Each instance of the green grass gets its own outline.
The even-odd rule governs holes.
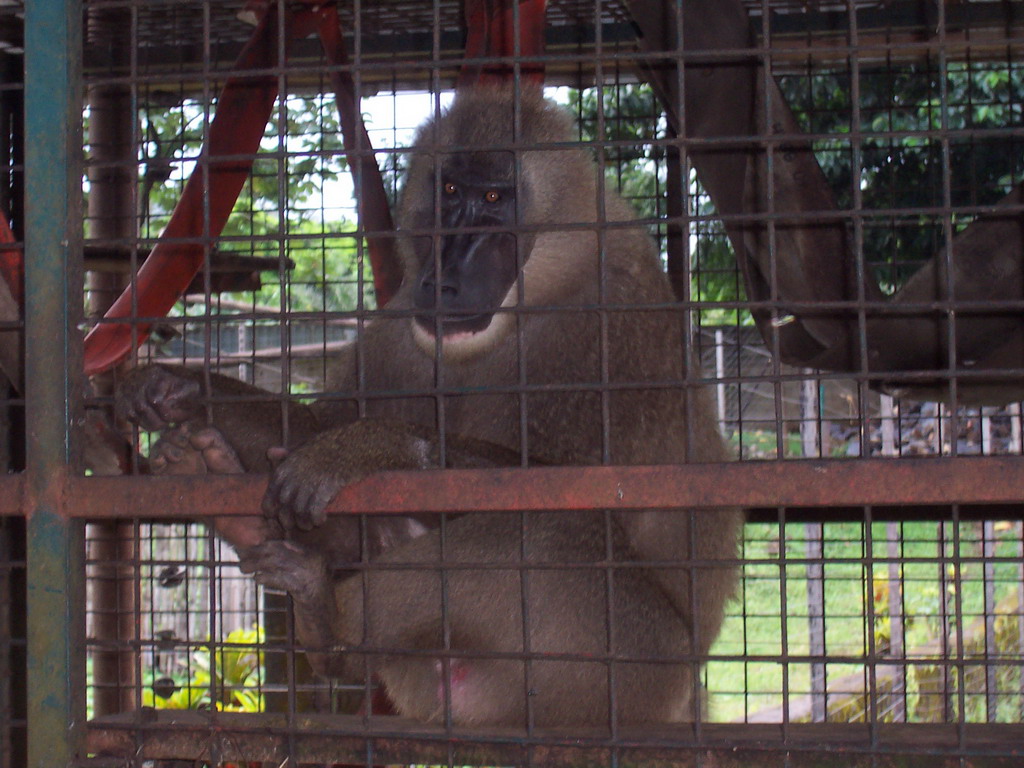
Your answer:
[[[958,610],[965,635],[965,658],[984,653],[984,565],[980,523],[960,523],[959,540],[955,542],[951,525],[946,526],[945,561],[938,559],[940,523],[904,523],[897,556],[903,560],[899,581],[889,582],[889,553],[884,522],[871,525],[872,545],[870,554],[864,536],[866,526],[856,523],[836,523],[823,526],[824,641],[826,657],[837,659],[825,667],[829,685],[851,674],[863,675],[870,653],[884,654],[890,635],[889,607],[890,589],[902,589],[905,656],[916,652],[925,659],[942,657],[943,602],[948,605],[947,622],[954,656]],[[749,657],[745,660],[708,662],[706,673],[709,717],[717,721],[733,721],[783,703],[783,690],[788,690],[791,704],[809,692],[811,665],[805,657],[811,654],[808,620],[806,526],[790,523],[781,540],[779,525],[755,524],[745,528],[743,582],[711,655]],[[1012,528],[1003,525],[990,566],[997,613],[997,646],[1011,659],[1021,660],[1016,600],[1020,563]],[[996,717],[1019,720],[1020,667],[1000,667],[998,687],[1007,694],[1000,697]],[[984,668],[966,667],[965,718],[985,720]],[[935,673],[925,667],[908,666],[910,718]],[[955,678],[950,691],[954,710],[960,711]],[[945,586],[940,578],[940,567],[948,574]],[[921,719],[933,718],[925,711]],[[959,567],[952,564],[958,554]]]
[[[852,674],[864,679],[872,654],[883,661],[891,632],[888,608],[893,589],[902,601],[904,648],[898,660],[910,659],[906,669],[907,696],[900,700],[912,722],[963,717],[969,721],[1020,722],[1024,699],[1021,695],[1021,643],[1017,597],[1020,581],[1019,530],[1014,523],[997,525],[993,557],[985,560],[981,523],[940,524],[935,522],[910,522],[897,525],[897,580],[890,581],[890,550],[887,524],[829,523],[822,526],[823,577],[826,672],[830,692],[838,681]],[[711,651],[712,657],[739,657],[709,661],[705,674],[709,718],[721,722],[741,720],[766,709],[780,707],[786,690],[793,716],[810,691],[807,525],[756,524],[745,526],[740,594],[730,603],[722,633]],[[263,678],[261,657],[252,656],[253,679],[195,680],[190,669],[180,669],[178,687],[250,692]],[[986,668],[984,625],[986,563],[995,603],[995,648],[1005,665]],[[966,639],[959,668],[953,668],[946,681],[938,664],[945,652],[957,659],[958,624]],[[854,696],[836,719],[862,717],[865,703]],[[995,669],[996,700],[985,700],[985,687]],[[233,641],[259,646],[257,638],[229,638],[224,653],[234,652]],[[879,713],[892,704],[879,680]],[[218,655],[217,670],[236,668]],[[243,706],[233,700],[222,703],[227,707]],[[945,644],[943,621],[944,607],[946,611]]]

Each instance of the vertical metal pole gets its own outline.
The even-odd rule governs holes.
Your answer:
[[[888,610],[890,642],[888,655],[900,662],[894,672],[891,693],[891,707],[892,717],[895,722],[905,722],[907,710],[907,691],[906,680],[908,667],[905,663],[902,585],[902,576],[900,568],[902,528],[898,522],[886,522],[886,548],[888,587]],[[882,394],[880,398],[880,415],[882,440],[881,455],[888,457],[898,456],[896,429],[897,425],[896,407],[893,398]]]
[[[983,537],[983,573],[985,644],[985,699],[986,721],[992,723],[997,722],[998,692],[997,667],[995,661],[1001,657],[996,637],[996,584],[995,561],[997,542],[995,522],[988,519],[982,523]]]
[[[1017,523],[1015,527],[1016,533],[1016,555],[1018,559],[1017,572],[1017,606],[1024,606],[1024,523]],[[1019,675],[1017,710],[1019,720],[1024,720],[1024,670]],[[1017,635],[1018,649],[1024,647],[1024,612],[1019,612],[1017,620]]]
[[[78,413],[81,361],[77,325],[81,312],[80,250],[81,246],[81,0],[35,0],[25,6],[25,133],[31,138],[26,147],[26,359],[27,466],[28,674],[29,768],[68,766],[81,752],[84,718],[84,666],[81,634],[84,592],[82,523],[64,517],[64,484],[75,457],[71,430]]]
[[[826,654],[825,631],[825,614],[823,556],[823,524],[819,523],[805,523],[807,570],[806,590],[808,611],[809,652],[814,660],[810,666],[810,690],[812,722],[825,722],[827,718],[826,677],[826,666],[823,660]],[[820,419],[818,382],[812,379],[805,379],[801,384],[801,412],[800,431],[803,456],[810,458],[820,457],[819,427]],[[804,370],[805,374],[812,375],[812,370]]]
[[[136,639],[134,524],[130,521],[95,523],[89,526],[87,540],[89,567],[87,573],[90,604],[102,608],[92,613],[90,631],[102,648],[96,648],[92,661],[93,713],[96,717],[132,709],[135,702],[138,653],[126,650]],[[131,86],[107,83],[88,87],[90,164],[86,171],[90,184],[87,211],[88,234],[93,239],[116,241],[122,247],[130,247],[137,232],[136,205],[136,113]],[[89,33],[115,40],[134,40],[130,9],[90,7],[87,19]],[[89,315],[101,318],[129,281],[125,275],[90,272],[86,275]],[[113,395],[113,376],[109,373],[93,378],[92,385],[95,395]],[[113,65],[129,69],[131,46],[125,45],[111,52]]]
[[[716,374],[718,382],[716,386],[717,404],[719,428],[723,435],[729,435],[727,424],[727,400],[726,385],[722,382],[726,375],[724,339],[723,329],[719,328],[715,330]],[[737,344],[737,350],[739,350],[739,344]]]
[[[941,622],[940,627],[940,658],[947,661],[954,657],[956,627],[955,622],[955,597],[951,592],[951,587],[956,588],[954,573],[947,561],[951,542],[955,541],[955,533],[950,522],[943,521],[938,524],[937,554],[940,586],[939,605]],[[948,663],[940,666],[940,700],[941,710],[936,712],[941,722],[950,723],[953,716],[953,689],[954,673]],[[958,556],[958,552],[953,548],[953,556]],[[941,417],[936,421],[941,425]],[[940,417],[942,412],[941,405],[939,411]]]

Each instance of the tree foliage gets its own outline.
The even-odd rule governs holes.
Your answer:
[[[924,64],[859,69],[856,89],[849,69],[783,75],[778,81],[801,126],[812,138],[814,151],[840,207],[862,223],[864,250],[886,291],[895,291],[915,269],[941,249],[945,229],[944,206],[975,206],[993,204],[1024,176],[1024,158],[1017,135],[992,130],[1020,125],[1024,100],[1024,69],[1007,62],[952,63],[944,74]],[[296,264],[285,287],[271,274],[257,302],[293,309],[320,310],[351,308],[357,300],[359,257],[353,222],[321,205],[325,185],[346,171],[333,99],[318,97],[289,97],[283,111],[275,110],[253,173],[227,226],[219,248],[286,256]],[[664,243],[666,164],[666,121],[650,87],[642,83],[569,91],[569,105],[579,117],[579,138],[590,145],[610,184],[629,200]],[[171,110],[148,109],[142,116],[142,189],[144,235],[155,236],[164,225],[199,152],[208,115],[199,102],[188,101]],[[698,179],[688,177],[692,296],[705,303],[742,301],[743,291],[730,244]],[[749,322],[749,317],[731,310],[711,310],[703,319],[714,322]],[[390,180],[402,162],[401,154],[391,154],[385,173]],[[964,227],[971,219],[955,213],[952,226]]]
[[[663,140],[668,136],[667,122],[651,87],[645,84],[624,84],[613,87],[570,92],[570,103],[579,120],[581,140],[592,143],[599,162],[603,161],[607,182],[633,205],[641,219],[650,220],[652,232],[666,257],[664,220],[667,215],[666,186],[668,178],[667,154]],[[691,218],[689,243],[691,275],[691,296],[698,301],[708,303],[742,300],[743,292],[731,246],[720,223],[714,220],[714,207],[692,173],[687,180]],[[734,324],[741,321],[737,310],[710,308],[703,311],[700,318],[707,324]]]
[[[256,296],[230,297],[290,311],[323,311],[355,307],[357,295],[358,244],[352,235],[356,225],[339,212],[323,205],[326,186],[347,170],[333,98],[291,96],[272,115],[251,174],[222,233],[217,249],[288,259],[294,264],[283,285],[277,273],[264,273],[264,287]],[[171,110],[149,109],[141,114],[141,129],[145,138],[141,150],[140,196],[143,207],[143,235],[156,237],[167,222],[201,150],[206,126],[211,117],[198,101],[186,101]]]
[[[859,104],[853,104],[853,75],[849,70],[816,71],[779,77],[779,86],[803,129],[813,138],[813,149],[841,209],[854,212],[863,223],[863,250],[887,293],[897,290],[911,273],[941,250],[945,228],[943,214],[947,191],[951,208],[992,205],[1024,177],[1024,157],[1019,136],[999,130],[1021,125],[1024,100],[1024,68],[1008,62],[951,63],[944,75],[929,65],[882,66],[858,71]],[[580,134],[583,141],[613,143],[595,152],[604,161],[607,179],[628,198],[643,218],[655,220],[665,216],[663,196],[666,178],[664,149],[649,142],[666,137],[665,123],[649,85],[630,85],[571,92],[570,102],[580,117]],[[705,303],[742,301],[743,291],[732,249],[722,227],[711,220],[715,208],[694,177],[690,178],[692,296]],[[750,321],[728,310],[703,312],[705,322]],[[972,217],[953,213],[954,231],[967,225]]]
[[[1006,62],[952,63],[944,76],[933,67],[922,65],[876,68],[859,73],[859,104],[853,104],[853,82],[848,70],[782,77],[779,85],[805,131],[829,137],[814,142],[815,153],[842,210],[855,210],[858,196],[864,224],[864,251],[886,291],[894,292],[923,261],[932,258],[943,246],[945,196],[947,176],[950,207],[988,206],[1000,200],[1024,175],[1024,158],[1019,137],[994,130],[1020,125],[1024,88],[1024,69]],[[954,213],[953,228],[965,227],[971,219]]]

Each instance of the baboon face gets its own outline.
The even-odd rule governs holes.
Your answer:
[[[516,304],[516,285],[526,254],[520,255],[521,238],[516,233],[517,212],[528,196],[517,188],[512,152],[469,152],[446,155],[435,171],[425,177],[432,189],[418,189],[418,193],[437,204],[420,208],[419,225],[438,231],[433,237],[418,237],[413,246],[416,272],[412,292],[413,304],[418,313],[412,318],[413,334],[423,351],[434,356],[439,341],[445,361],[460,361],[480,356],[502,340],[511,325],[511,314],[499,311]]]

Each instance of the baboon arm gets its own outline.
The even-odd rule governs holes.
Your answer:
[[[422,426],[388,419],[367,418],[322,432],[287,456],[275,469],[263,501],[263,513],[278,520],[286,530],[294,528],[306,530],[323,525],[327,519],[325,509],[340,489],[379,471],[425,469],[445,467],[484,468],[518,463],[518,454],[500,446],[452,435],[445,439],[445,456],[441,457],[441,442],[436,431]]]
[[[342,672],[335,633],[337,613],[334,597],[334,585],[329,571],[328,558],[324,553],[297,542],[273,537],[254,546],[238,548],[241,571],[253,574],[258,582],[266,587],[288,592],[293,600],[296,640],[305,651],[310,663],[316,673],[326,677],[337,677]]]
[[[133,369],[119,382],[115,395],[115,408],[118,416],[149,430],[164,430],[172,426],[187,425],[197,428],[215,426],[235,450],[246,472],[266,472],[272,469],[267,457],[268,448],[285,444],[295,445],[309,440],[320,428],[317,417],[308,406],[290,401],[285,403],[269,401],[266,391],[222,375],[210,374],[208,379],[203,373],[181,366],[153,365]]]

